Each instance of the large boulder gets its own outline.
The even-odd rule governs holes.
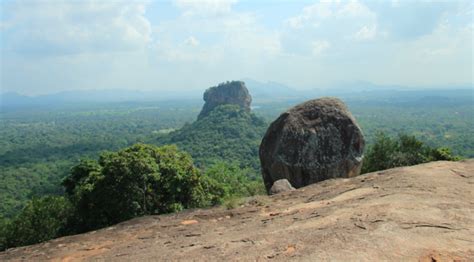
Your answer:
[[[250,107],[252,100],[251,96],[243,81],[232,81],[230,82],[222,83],[217,86],[212,87],[206,90],[204,94],[204,99],[205,103],[198,117],[200,119],[206,116],[216,107],[220,105],[228,104],[232,104],[237,105],[249,112],[250,112],[251,108]]]
[[[359,175],[362,163],[365,141],[361,130],[354,118],[342,101],[336,98],[322,98],[305,102],[294,107],[279,116],[269,127],[262,141],[259,152],[262,170],[262,174],[266,189],[269,193],[274,182],[281,179],[287,179],[293,187],[297,188],[331,178],[351,177]]]

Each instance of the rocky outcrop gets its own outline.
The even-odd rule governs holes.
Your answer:
[[[216,107],[220,105],[226,104],[230,104],[237,105],[250,113],[250,107],[252,100],[251,96],[243,81],[232,81],[230,82],[222,83],[217,86],[207,89],[204,94],[204,99],[205,103],[198,117],[200,119],[206,116]]]
[[[151,261],[158,260],[181,261],[225,261],[229,260],[248,261],[474,261],[474,208],[472,187],[474,183],[474,159],[460,162],[439,161],[410,167],[398,168],[366,174],[354,178],[328,180],[299,189],[271,196],[252,197],[231,211],[224,207],[188,210],[173,214],[140,217],[106,228],[78,235],[64,237],[34,245],[11,249],[0,253],[0,261]]]
[[[291,185],[287,179],[281,179],[274,182],[269,192],[271,195],[294,190],[296,189]]]
[[[286,179],[296,188],[304,186],[331,178],[348,177],[359,175],[362,162],[365,142],[362,132],[354,118],[341,100],[334,98],[322,98],[305,102],[292,108],[283,114],[270,125],[262,141],[259,152],[262,169],[262,174],[266,189],[269,191],[274,182],[280,179]]]

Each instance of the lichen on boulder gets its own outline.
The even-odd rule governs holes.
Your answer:
[[[331,178],[352,177],[360,174],[365,143],[362,132],[355,119],[341,100],[328,97],[307,101],[292,108],[278,117],[269,127],[262,141],[259,153],[262,170],[262,176],[268,193],[276,180],[287,179],[293,187],[298,188]]]

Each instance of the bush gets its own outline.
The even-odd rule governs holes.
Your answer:
[[[399,135],[397,139],[391,138],[381,132],[376,135],[375,143],[369,147],[365,155],[361,173],[366,173],[395,167],[415,165],[432,161],[445,160],[453,161],[461,159],[460,158],[452,155],[450,150],[446,148],[432,148],[417,140],[415,136],[411,136],[404,134]]]
[[[102,154],[98,162],[83,161],[72,169],[71,175],[63,181],[68,196],[75,206],[75,214],[70,222],[70,227],[79,232],[111,225],[138,216],[152,214],[158,214],[179,211],[185,208],[196,207],[204,205],[207,197],[203,187],[204,180],[195,167],[191,158],[187,153],[180,151],[174,146],[157,147],[152,145],[138,144],[117,152],[110,152]]]
[[[35,198],[28,203],[18,216],[16,216],[13,220],[9,221],[4,220],[1,225],[2,241],[1,247],[6,248],[18,246],[34,244],[51,239],[55,237],[61,236],[64,232],[67,220],[71,213],[71,207],[69,202],[63,197],[51,196],[47,196],[42,198]]]
[[[8,219],[3,218],[5,217],[0,216],[0,251],[2,251],[6,249],[8,247],[7,242],[7,237],[6,239],[7,233],[7,228],[9,225],[10,224]]]
[[[251,167],[256,171],[260,170],[260,165],[258,157],[258,148],[261,140],[268,126],[264,120],[252,113],[247,112],[237,105],[220,105],[215,108],[206,116],[190,124],[184,126],[180,129],[163,136],[159,136],[155,142],[161,145],[166,144],[176,144],[180,148],[191,154],[196,164],[200,168],[209,167],[215,163],[222,161],[237,163],[242,167]]]
[[[456,161],[460,160],[462,159],[458,156],[453,156],[451,150],[448,148],[442,147],[440,148],[432,149],[431,152],[431,156],[433,160],[437,160]]]
[[[209,168],[209,169],[205,171],[205,176],[208,181],[208,185],[207,192],[209,192],[210,202],[211,205],[222,204],[231,199],[235,198],[265,194],[265,189],[262,181],[258,179],[253,180],[249,177],[257,177],[253,174],[254,170],[249,168],[241,169],[237,163],[231,164],[223,162],[218,162]]]

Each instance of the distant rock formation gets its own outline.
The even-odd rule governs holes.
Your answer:
[[[362,132],[355,120],[342,101],[336,98],[320,98],[322,99],[311,100],[296,106],[284,113],[270,125],[262,141],[259,152],[262,169],[262,174],[266,189],[269,193],[274,182],[281,179],[288,179],[292,186],[297,188],[331,178],[359,176],[362,162],[365,142]]]
[[[246,87],[244,82],[240,81],[229,81],[225,83],[222,83],[217,86],[212,87],[206,90],[204,94],[204,99],[205,103],[198,117],[198,120],[206,116],[216,107],[220,105],[227,104],[231,104],[238,105],[246,111],[250,112],[250,105],[252,101],[251,95]]]
[[[272,195],[288,191],[292,191],[296,189],[291,185],[287,179],[281,179],[274,182],[272,187],[271,188],[269,193]]]

